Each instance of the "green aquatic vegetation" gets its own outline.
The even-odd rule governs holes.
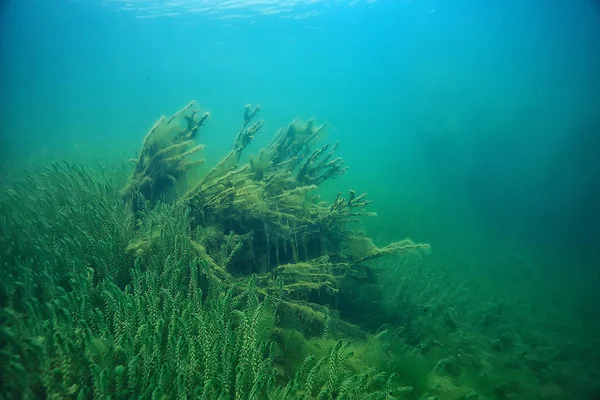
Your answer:
[[[172,199],[170,204],[181,203],[189,208],[191,236],[196,245],[204,249],[204,259],[237,279],[259,273],[258,284],[266,292],[272,291],[276,280],[283,281],[282,295],[286,301],[284,309],[296,312],[306,311],[308,315],[300,320],[318,322],[321,311],[315,309],[315,305],[332,306],[341,302],[352,302],[349,289],[352,285],[365,287],[369,285],[376,291],[368,261],[400,253],[427,252],[430,248],[425,244],[415,244],[408,240],[378,248],[362,233],[352,230],[351,226],[363,218],[375,215],[365,210],[371,202],[351,189],[346,197],[340,194],[329,204],[313,193],[322,183],[346,172],[343,160],[335,155],[336,145],[318,144],[326,125],[318,125],[312,120],[305,122],[296,120],[277,132],[270,143],[246,164],[240,164],[242,154],[264,124],[258,118],[260,107],[246,106],[243,123],[234,141],[232,150],[219,162],[195,182],[187,182],[190,188],[177,199]],[[176,121],[179,116],[187,116],[187,128],[173,131],[187,138],[186,130],[201,123],[200,111],[195,109],[195,102],[168,120],[164,117],[159,121]],[[152,132],[143,143],[142,154],[150,154],[158,142],[163,148],[171,142]],[[148,178],[143,171],[131,176],[127,187],[132,188]],[[131,247],[133,251],[142,249],[144,241]],[[156,168],[168,169],[169,165],[159,163]],[[138,199],[146,196],[142,193],[138,193]],[[184,153],[183,159],[190,157]]]
[[[92,263],[69,246],[55,246],[56,237],[60,237],[60,243],[78,243],[91,234],[86,228],[98,228],[92,223],[101,211],[91,206],[119,200],[116,194],[108,190],[99,192],[95,203],[74,208],[69,216],[83,224],[77,231],[63,221],[61,213],[51,214],[38,227],[37,236],[26,244],[19,225],[32,223],[32,216],[21,219],[15,209],[5,216],[2,237],[4,247],[2,277],[2,328],[0,336],[2,364],[2,393],[11,398],[63,398],[152,397],[201,395],[205,398],[229,397],[237,393],[239,398],[262,398],[274,381],[270,356],[270,335],[277,303],[269,298],[258,299],[257,290],[250,284],[225,290],[207,272],[208,264],[194,256],[194,249],[188,240],[189,228],[186,208],[167,209],[161,207],[149,213],[144,229],[157,230],[160,238],[148,251],[146,261],[139,257],[128,266],[130,278],[127,282],[120,282],[117,275],[104,273],[115,259],[114,249],[123,255],[127,243],[119,249],[101,247],[93,253]],[[81,173],[76,167],[63,166],[39,177],[54,182],[54,173],[60,176]],[[61,189],[48,184],[45,201],[59,201]],[[117,227],[122,222],[117,216],[111,220],[108,212],[101,224]],[[9,198],[3,200],[3,211],[15,200],[15,194],[9,193]],[[29,245],[30,253],[17,253],[17,246]],[[130,224],[126,230],[133,237],[134,227]],[[46,259],[51,251],[55,257]]]
[[[334,155],[337,146],[319,143],[326,126],[297,120],[277,132],[272,141],[245,165],[240,157],[264,124],[257,119],[260,108],[247,106],[231,151],[203,176],[190,173],[202,161],[196,158],[202,147],[194,142],[209,113],[201,113],[193,102],[171,118],[161,118],[144,139],[140,155],[127,175],[122,167],[84,167],[67,163],[54,164],[15,182],[2,182],[0,205],[0,388],[3,398],[191,398],[220,399],[386,399],[562,398],[592,393],[594,353],[560,339],[556,332],[570,329],[566,308],[557,307],[551,316],[539,312],[543,308],[516,295],[515,286],[530,294],[533,287],[496,278],[493,268],[469,268],[429,251],[431,246],[406,239],[379,247],[360,229],[359,220],[372,216],[366,196],[351,190],[326,202],[316,194],[320,184],[347,172],[343,160]],[[590,339],[581,333],[577,344]]]
[[[170,202],[176,198],[178,188],[184,187],[189,172],[197,166],[203,164],[204,160],[192,157],[202,150],[204,146],[193,143],[199,132],[200,127],[204,125],[210,114],[206,112],[200,115],[193,100],[180,111],[169,118],[163,117],[159,119],[149,131],[144,139],[142,150],[137,159],[131,160],[134,164],[134,169],[126,185],[122,191],[122,196],[132,203],[136,207],[141,207],[146,200],[154,204],[160,201]]]
[[[293,380],[289,382],[286,386],[273,391],[270,398],[277,399],[353,399],[357,398],[374,399],[390,399],[397,398],[411,392],[412,388],[400,386],[397,382],[398,374],[377,371],[377,368],[363,368],[360,372],[355,373],[348,369],[348,360],[353,357],[350,343],[340,340],[329,346],[327,353],[319,358],[308,356],[298,369]]]
[[[115,187],[86,169],[63,163],[31,177],[28,183],[15,182],[2,198],[2,280],[0,345],[2,394],[8,398],[142,398],[149,397],[256,398],[297,398],[301,396],[366,392],[383,395],[384,386],[368,384],[370,377],[355,378],[349,373],[337,377],[338,365],[348,358],[347,345],[335,347],[328,356],[313,365],[310,357],[304,369],[311,367],[307,375],[300,371],[287,379],[276,372],[274,334],[279,306],[283,301],[259,288],[253,279],[235,282],[227,272],[216,273],[214,262],[193,239],[190,222],[190,210],[182,202],[169,206],[162,204],[135,212],[124,203]]]

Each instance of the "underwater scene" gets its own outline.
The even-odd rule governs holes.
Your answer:
[[[594,400],[600,397],[600,1],[583,0],[3,0],[0,7],[0,399],[219,399]]]

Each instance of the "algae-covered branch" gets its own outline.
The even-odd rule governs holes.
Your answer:
[[[232,150],[203,175],[188,173],[204,162],[198,155],[205,147],[195,141],[209,114],[200,110],[194,101],[172,117],[159,119],[147,135],[123,195],[137,211],[144,205],[151,207],[160,202],[185,204],[190,210],[190,238],[201,257],[221,272],[226,271],[224,280],[236,280],[256,274],[259,285],[265,293],[275,290],[277,280],[282,283],[284,300],[289,312],[296,312],[313,319],[323,315],[322,304],[337,308],[339,304],[356,303],[351,294],[356,284],[376,299],[375,271],[369,267],[369,260],[399,252],[408,252],[417,257],[429,250],[429,246],[407,240],[379,248],[354,225],[361,218],[376,216],[367,210],[370,203],[366,196],[349,189],[346,195],[340,193],[331,201],[323,200],[317,193],[318,187],[324,182],[347,172],[344,160],[335,154],[338,144],[321,143],[322,134],[326,127],[311,120],[304,122],[297,119],[278,131],[268,145],[242,163],[242,153],[263,127],[263,121],[258,118],[260,107],[245,106],[241,128],[233,138]],[[352,304],[358,310],[364,309],[364,305]]]

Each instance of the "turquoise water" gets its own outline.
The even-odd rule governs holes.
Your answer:
[[[206,167],[212,167],[227,154],[241,125],[245,104],[260,104],[264,125],[246,152],[253,155],[269,143],[278,128],[287,126],[295,117],[327,124],[326,142],[341,142],[337,152],[350,168],[347,173],[321,185],[322,196],[332,202],[337,192],[367,192],[379,217],[364,220],[362,227],[378,247],[407,238],[431,245],[434,261],[475,275],[466,288],[474,297],[501,282],[514,282],[530,303],[520,309],[535,309],[544,321],[562,320],[558,327],[539,322],[535,335],[552,337],[551,343],[538,346],[555,349],[535,359],[546,367],[529,368],[526,380],[540,382],[535,398],[598,398],[598,344],[598,307],[600,212],[600,5],[597,1],[535,0],[262,1],[8,0],[1,4],[0,176],[4,180],[15,179],[63,159],[77,163],[116,162],[137,156],[144,136],[161,115],[170,116],[193,100],[211,115],[196,141],[205,145]],[[490,391],[498,398],[534,398],[528,390]],[[375,320],[387,324],[400,322],[388,315]],[[486,343],[497,339],[498,331],[486,332]],[[505,352],[532,353],[518,346]],[[387,288],[388,300],[394,303],[393,289]],[[512,331],[518,332],[517,323],[507,322]],[[568,371],[578,370],[574,379]]]
[[[593,2],[530,1],[498,2],[459,1],[446,4],[434,1],[320,2],[182,2],[59,1],[52,4],[38,1],[8,1],[3,6],[2,33],[2,136],[7,163],[51,159],[58,153],[75,158],[103,149],[131,152],[152,123],[159,115],[172,113],[194,98],[214,115],[204,140],[222,153],[229,144],[227,133],[236,131],[240,110],[246,103],[260,103],[267,117],[267,128],[271,131],[297,117],[314,117],[331,124],[330,136],[344,140],[341,149],[353,171],[350,178],[381,201],[406,192],[462,204],[493,227],[505,232],[510,224],[549,224],[543,232],[570,231],[568,235],[559,234],[560,242],[574,236],[574,246],[594,235],[576,236],[588,217],[576,215],[577,227],[569,227],[574,215],[580,213],[579,200],[594,204],[592,183],[598,177],[592,149],[597,143],[599,70],[598,9]],[[556,229],[545,215],[556,216]]]

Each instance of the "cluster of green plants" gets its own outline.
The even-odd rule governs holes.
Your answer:
[[[277,364],[286,358],[277,342],[276,318],[279,298],[260,294],[253,279],[225,286],[211,270],[209,264],[198,256],[189,237],[189,209],[180,204],[157,206],[139,221],[118,195],[118,186],[98,173],[70,164],[55,164],[5,188],[1,210],[1,268],[0,391],[4,398],[233,398],[237,399],[290,398],[389,398],[398,390],[397,375],[372,370],[346,367],[352,354],[345,341],[323,342],[321,356],[306,355],[299,367],[285,375]],[[144,257],[132,255],[126,250],[136,235],[153,236],[153,244]]]
[[[447,252],[430,254],[430,246],[405,239],[378,248],[356,222],[371,215],[365,195],[351,190],[327,203],[316,191],[321,183],[347,172],[342,159],[333,155],[337,145],[317,144],[324,125],[294,121],[246,164],[241,163],[241,154],[264,124],[256,118],[260,108],[247,106],[232,151],[204,174],[195,170],[204,162],[196,157],[204,146],[194,143],[207,117],[193,102],[170,118],[162,117],[147,134],[132,170],[124,164],[79,165],[63,162],[27,174],[22,179],[2,183],[0,201],[0,397],[9,399],[32,398],[380,399],[441,400],[507,399],[592,399],[597,390],[598,323],[589,323],[594,307],[574,311],[574,306],[540,295],[541,276],[529,270],[524,278],[522,260],[509,259],[500,268],[473,258],[451,258]]]
[[[442,253],[428,257],[427,263],[412,259],[379,260],[378,266],[381,276],[382,296],[373,319],[369,322],[372,330],[382,325],[393,331],[398,341],[407,345],[411,352],[427,360],[439,360],[433,368],[447,380],[447,387],[455,394],[460,392],[459,388],[470,387],[481,399],[595,399],[599,392],[598,378],[600,371],[596,360],[600,357],[599,324],[596,318],[597,306],[586,298],[569,291],[553,290],[551,278],[531,271],[532,266],[510,257],[494,258],[489,254],[473,251],[465,255]],[[438,393],[439,398],[456,398],[447,393],[446,397]],[[562,290],[566,282],[560,282]]]

